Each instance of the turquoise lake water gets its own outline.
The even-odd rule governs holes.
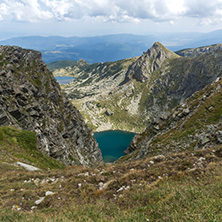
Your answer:
[[[66,84],[70,82],[75,79],[74,77],[66,76],[57,76],[55,77],[59,84]]]
[[[114,131],[106,131],[93,133],[96,140],[99,145],[99,147],[101,150],[103,158],[105,162],[113,162],[119,158],[120,157],[124,155],[124,150],[126,150],[135,134],[136,133],[131,133],[123,131],[116,130]]]

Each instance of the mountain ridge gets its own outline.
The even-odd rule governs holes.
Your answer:
[[[64,90],[82,113],[86,121],[97,131],[101,131],[111,129],[117,129],[138,132],[142,132],[145,128],[149,120],[159,114],[167,116],[169,110],[182,103],[196,91],[201,89],[212,82],[221,74],[222,66],[220,59],[222,56],[222,50],[216,49],[209,53],[203,53],[192,58],[186,57],[181,57],[172,52],[167,51],[168,55],[165,53],[166,49],[160,47],[160,54],[156,53],[154,57],[148,55],[149,50],[139,57],[126,60],[123,60],[112,63],[96,64],[92,64],[90,69],[79,72],[79,76],[65,87]],[[112,112],[114,115],[107,115],[107,110]],[[124,69],[122,64],[127,64]],[[159,60],[158,55],[163,59]],[[117,67],[117,69],[112,68],[110,67]]]

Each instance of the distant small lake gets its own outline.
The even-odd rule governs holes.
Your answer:
[[[59,84],[67,84],[76,78],[73,77],[67,76],[55,76],[55,77]]]
[[[113,131],[106,131],[93,133],[96,140],[99,145],[99,147],[101,150],[103,158],[105,162],[113,162],[117,160],[119,158],[124,155],[124,151],[126,150],[135,134],[135,133],[126,132],[124,131],[115,130]]]

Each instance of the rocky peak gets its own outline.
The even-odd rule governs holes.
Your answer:
[[[93,136],[93,132],[88,128],[79,112],[64,95],[55,79],[44,63],[41,58],[41,53],[33,50],[27,50],[14,46],[0,46],[0,125],[13,125],[19,128],[36,132],[38,140],[38,148],[46,154],[62,161],[68,165],[71,164],[88,166],[97,164],[102,162],[102,156],[97,144]]]
[[[127,82],[131,79],[133,78],[139,81],[143,82],[148,79],[151,74],[152,73],[160,68],[165,62],[168,59],[178,58],[179,56],[173,52],[168,49],[160,43],[159,42],[155,42],[151,48],[146,52],[144,52],[142,56],[138,58],[138,60],[133,63],[129,68],[126,74],[126,78],[125,79],[121,84],[123,84]]]
[[[175,53],[166,48],[165,46],[158,42],[155,42],[151,48],[145,53],[144,54],[148,56],[146,57],[152,60],[156,60],[161,63],[165,61],[165,59],[174,57],[178,57]]]

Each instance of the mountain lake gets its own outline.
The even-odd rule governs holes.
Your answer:
[[[94,136],[96,140],[99,145],[99,147],[101,150],[104,162],[113,162],[115,161],[122,156],[124,156],[124,152],[127,148],[132,140],[133,136],[134,138],[135,133],[128,132],[117,130],[114,130],[112,131],[95,132],[94,135]]]
[[[74,77],[66,76],[55,76],[55,78],[59,84],[67,84],[71,82],[71,81],[75,79]]]

